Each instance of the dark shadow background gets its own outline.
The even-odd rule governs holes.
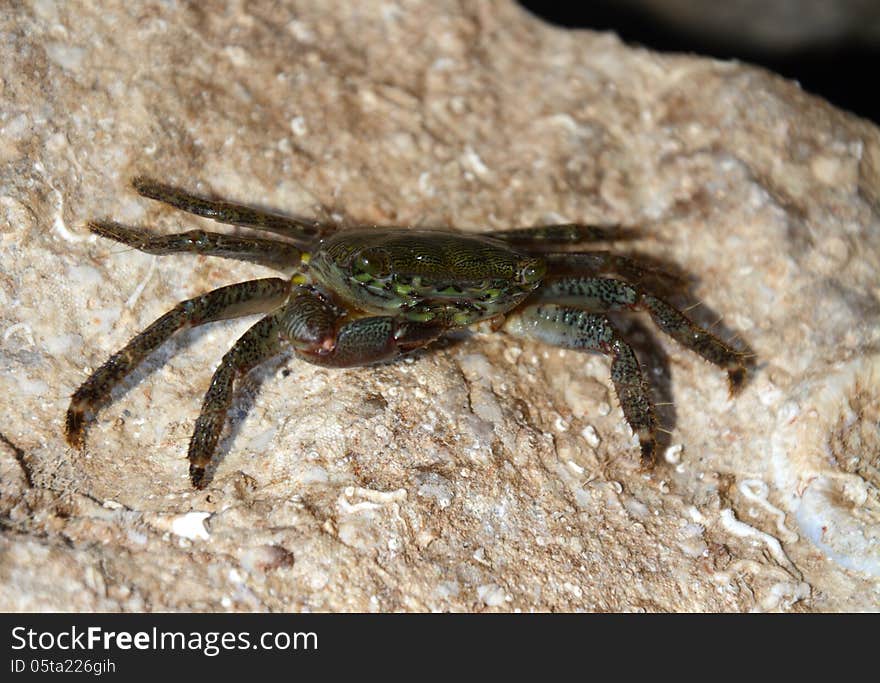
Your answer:
[[[553,24],[566,27],[615,31],[625,42],[660,51],[673,52],[691,52],[723,59],[735,59],[763,66],[790,79],[797,80],[806,91],[821,96],[835,105],[880,124],[880,45],[842,37],[836,42],[813,44],[791,50],[769,50],[740,40],[738,36],[721,37],[674,25],[646,11],[623,5],[613,0],[589,0],[566,2],[542,2],[538,0],[520,0],[520,4],[532,13]]]

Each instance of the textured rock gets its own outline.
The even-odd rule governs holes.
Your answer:
[[[552,30],[507,2],[315,3],[186,4],[105,2],[96,7],[35,2],[0,17],[0,305],[0,519],[0,608],[100,610],[839,610],[879,608],[880,335],[880,132],[802,92],[794,84],[745,66],[631,50],[610,35]],[[65,447],[61,423],[70,393],[111,352],[178,300],[220,285],[269,273],[256,266],[181,256],[156,258],[88,237],[82,221],[106,216],[167,231],[201,222],[134,196],[126,182],[136,173],[299,215],[328,209],[363,222],[498,228],[566,219],[643,226],[635,251],[673,261],[701,278],[693,292],[749,343],[760,359],[751,384],[729,401],[723,374],[641,324],[629,330],[656,377],[671,437],[663,462],[649,475],[636,471],[637,452],[609,386],[607,361],[479,331],[394,365],[332,372],[287,358],[253,374],[238,399],[213,489],[194,493],[186,477],[185,447],[213,366],[250,321],[225,322],[187,334],[163,347],[93,425],[83,453]]]

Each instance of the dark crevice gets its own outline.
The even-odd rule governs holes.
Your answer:
[[[880,60],[880,46],[843,37],[834,42],[816,43],[788,51],[764,49],[747,43],[732,33],[727,39],[714,33],[703,34],[677,26],[636,8],[623,6],[611,0],[593,0],[587,3],[551,3],[534,0],[520,0],[520,4],[530,12],[550,23],[564,27],[616,32],[624,42],[663,52],[688,52],[723,59],[734,59],[762,66],[787,78],[798,81],[806,91],[819,95],[840,108],[880,123],[880,99],[876,94],[876,75]]]
[[[0,442],[7,446],[11,451],[14,457],[20,466],[26,482],[29,488],[34,488],[34,483],[31,469],[27,461],[27,457],[25,451],[12,442],[11,440],[2,433],[0,433]]]

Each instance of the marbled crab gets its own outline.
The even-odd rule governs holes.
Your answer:
[[[359,366],[384,361],[427,345],[450,330],[484,321],[517,336],[531,337],[562,348],[597,352],[612,357],[611,376],[625,419],[639,439],[643,464],[653,463],[658,423],[648,383],[631,348],[623,339],[606,314],[623,310],[645,310],[662,331],[727,372],[732,393],[741,386],[746,376],[745,355],[694,322],[643,284],[657,273],[638,260],[604,251],[552,251],[564,245],[613,239],[622,232],[574,223],[473,234],[436,230],[372,227],[340,230],[332,223],[282,216],[231,203],[207,199],[139,177],[132,182],[137,193],[205,218],[280,235],[284,240],[230,235],[196,230],[163,236],[109,221],[89,222],[91,232],[151,254],[190,253],[256,262],[284,272],[286,277],[253,280],[222,287],[178,304],[117,351],[74,392],[66,417],[66,439],[71,446],[83,447],[86,424],[109,399],[111,390],[175,332],[197,325],[252,314],[266,314],[243,335],[223,357],[210,382],[188,449],[191,485],[203,489],[232,400],[234,381],[288,347],[304,361],[331,367]]]

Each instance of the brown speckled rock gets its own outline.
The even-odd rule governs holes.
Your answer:
[[[192,4],[103,2],[101,8],[36,2],[0,17],[0,457],[0,610],[847,610],[880,608],[880,438],[877,427],[880,398],[880,132],[767,73],[740,65],[631,50],[611,35],[551,29],[508,3],[405,2]],[[251,375],[235,403],[231,433],[210,491],[194,492],[187,479],[186,444],[214,365],[250,321],[220,322],[167,343],[99,416],[81,453],[65,446],[61,427],[69,395],[108,355],[177,301],[218,286],[270,273],[260,267],[182,255],[157,258],[89,237],[83,221],[106,216],[167,232],[206,223],[136,197],[127,184],[136,173],[292,214],[329,210],[362,222],[499,228],[562,220],[639,225],[644,233],[633,250],[676,263],[699,277],[693,293],[758,353],[758,366],[743,394],[730,401],[723,374],[642,323],[629,329],[663,396],[669,446],[654,473],[637,472],[637,452],[610,387],[607,360],[479,331],[394,365],[333,372],[285,358]]]

